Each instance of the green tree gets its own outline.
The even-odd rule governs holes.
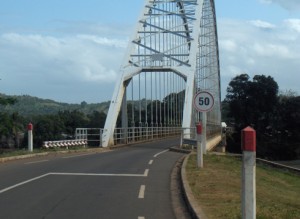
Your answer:
[[[257,151],[259,156],[266,156],[268,151],[273,156],[273,151],[269,148],[270,139],[265,137],[265,136],[273,126],[276,113],[275,114],[278,104],[278,85],[271,76],[259,75],[254,76],[253,81],[251,81],[249,75],[245,74],[241,74],[232,79],[227,89],[227,94],[225,100],[229,107],[229,117],[234,121],[236,132],[229,140],[229,149],[233,152],[240,152],[240,131],[247,126],[252,126],[257,132],[257,141],[259,146]]]
[[[278,85],[271,76],[259,75],[254,76],[253,81],[248,80],[251,78],[246,74],[242,74],[232,79],[227,89],[227,93],[225,101],[229,104],[229,117],[232,117],[234,120],[236,128],[239,130],[247,126],[251,125],[257,130],[262,131],[266,129],[270,124],[270,120],[272,117],[276,108],[278,101],[277,97],[278,91]]]

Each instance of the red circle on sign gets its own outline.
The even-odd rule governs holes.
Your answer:
[[[202,112],[207,112],[211,111],[214,105],[214,98],[212,94],[206,91],[201,91],[196,94],[194,98],[194,106],[197,111]]]

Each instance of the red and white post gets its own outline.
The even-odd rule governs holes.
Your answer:
[[[242,219],[256,219],[256,131],[250,127],[246,127],[248,128],[243,129],[241,134],[242,140],[243,159],[242,176]]]
[[[197,140],[197,165],[199,168],[203,168],[203,149],[202,142],[203,144],[202,133],[202,125],[200,121],[197,125],[196,123]]]
[[[32,123],[29,123],[27,127],[28,133],[28,151],[31,152],[33,151],[33,135],[32,130],[33,132],[33,127]]]

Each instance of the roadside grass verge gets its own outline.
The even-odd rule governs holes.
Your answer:
[[[196,167],[196,155],[192,154],[189,158],[186,168],[187,177],[191,188],[196,199],[203,210],[209,219],[241,219],[241,172],[242,162],[239,158],[227,156],[207,155],[204,156],[204,168],[200,170]],[[258,164],[256,170],[257,219],[300,219],[300,176],[291,173]]]

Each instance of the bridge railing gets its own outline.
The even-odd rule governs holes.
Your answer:
[[[196,138],[196,131],[195,127],[189,127],[185,128],[179,127],[166,127],[158,126],[152,127],[138,127],[120,128],[116,128],[114,132],[114,145],[127,144],[144,141],[162,138],[170,136],[181,136],[181,140],[180,145],[187,144],[195,144]],[[77,140],[85,140],[89,146],[102,147],[102,140],[103,128],[77,128],[75,135]],[[216,137],[221,135],[221,128],[211,127],[213,126],[208,126],[207,131],[207,140],[213,139]]]
[[[161,138],[169,136],[173,136],[180,135],[182,128],[180,127],[167,127],[157,126],[155,127],[138,127],[120,128],[116,128],[114,134],[114,143],[115,145],[132,143],[137,142],[144,141]],[[89,146],[102,146],[102,140],[103,128],[77,128],[75,134],[77,140],[86,140]]]
[[[158,126],[156,127],[140,127],[120,128],[116,128],[114,134],[114,140],[115,145],[118,144],[125,144],[142,141],[161,138],[165,137],[170,136],[180,135],[181,131],[181,127],[164,127]]]

